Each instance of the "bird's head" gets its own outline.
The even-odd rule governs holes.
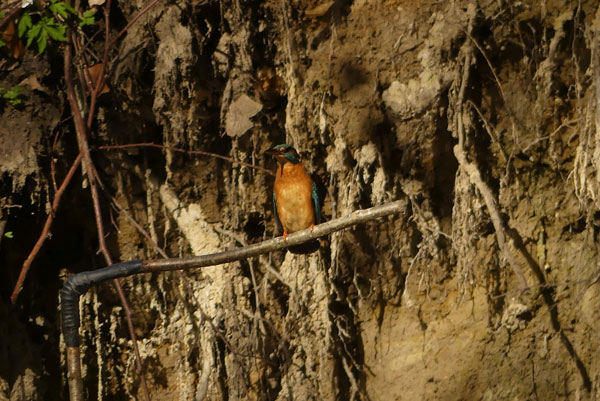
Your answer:
[[[298,154],[294,147],[287,144],[279,144],[265,152],[265,154],[271,155],[275,157],[279,163],[283,165],[283,164],[288,163],[296,164],[300,162]]]

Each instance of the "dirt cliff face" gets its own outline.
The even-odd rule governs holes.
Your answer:
[[[208,254],[278,236],[271,207],[272,176],[259,169],[184,150],[200,150],[273,170],[276,163],[262,153],[277,143],[294,144],[307,168],[318,175],[328,189],[323,211],[327,220],[396,199],[407,201],[403,214],[336,233],[322,241],[318,253],[300,256],[279,252],[240,262],[183,272],[137,276],[121,280],[128,301],[150,395],[154,400],[432,400],[597,399],[600,386],[600,295],[598,246],[600,223],[600,12],[595,1],[508,2],[302,1],[229,2],[225,1],[159,2],[126,31],[109,66],[109,92],[100,97],[97,119],[90,133],[91,154],[105,189],[100,195],[109,251],[115,261],[161,257],[128,215],[171,257]],[[52,234],[33,266],[15,307],[8,300],[22,264],[38,237],[56,190],[50,177],[64,175],[78,152],[60,75],[60,61],[52,54],[39,58],[31,52],[16,60],[4,57],[0,86],[23,84],[27,97],[23,107],[3,106],[0,128],[0,229],[12,234],[1,238],[0,363],[0,400],[67,399],[64,345],[59,341],[58,292],[67,274],[102,267],[87,179],[79,175],[68,189],[53,222]],[[145,399],[122,305],[112,284],[101,284],[82,296],[82,358],[86,398],[104,400]],[[146,3],[126,1],[113,4],[114,28],[123,27]],[[162,146],[103,147],[153,142]],[[112,196],[127,213],[115,209]]]

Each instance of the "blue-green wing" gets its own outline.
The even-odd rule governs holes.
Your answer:
[[[318,190],[317,185],[313,180],[312,182],[312,197],[315,215],[315,224],[320,224],[321,220],[321,208]]]

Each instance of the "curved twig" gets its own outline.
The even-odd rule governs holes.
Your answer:
[[[32,263],[48,237],[49,233],[55,214],[58,209],[62,195],[63,195],[75,172],[81,163],[82,157],[81,152],[75,160],[72,165],[59,188],[56,191],[52,205],[41,233],[32,250],[23,264],[17,281],[11,295],[11,302],[14,304],[22,289],[24,281]]]
[[[229,162],[235,164],[250,168],[257,169],[273,176],[276,174],[272,171],[263,167],[235,160],[229,157],[214,153],[197,150],[188,150],[180,148],[148,142],[149,143],[142,143],[119,145],[112,145],[100,146],[95,149],[102,150],[123,149],[141,147],[151,147],[161,149],[170,150],[176,152],[192,154],[197,154],[221,159]]]
[[[0,9],[9,8],[11,8],[9,12],[6,14],[2,20],[0,20],[0,30],[4,28],[4,25],[10,21],[13,18],[20,12],[21,12],[22,8],[17,4],[19,2],[15,2],[8,5],[1,7]]]
[[[110,45],[114,44],[137,20],[160,0],[153,0],[152,2],[147,5],[137,14],[136,14],[126,26],[111,40]]]

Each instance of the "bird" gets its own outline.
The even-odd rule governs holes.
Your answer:
[[[299,159],[299,155],[294,147],[287,144],[280,144],[266,151],[265,154],[271,155],[277,160],[278,164],[273,190],[273,199],[274,213],[276,220],[283,227],[283,240],[287,239],[288,234],[308,228],[312,229],[315,225],[321,223],[321,207],[318,188]],[[315,240],[289,248],[292,253],[311,253],[317,250],[319,246],[319,242]]]

